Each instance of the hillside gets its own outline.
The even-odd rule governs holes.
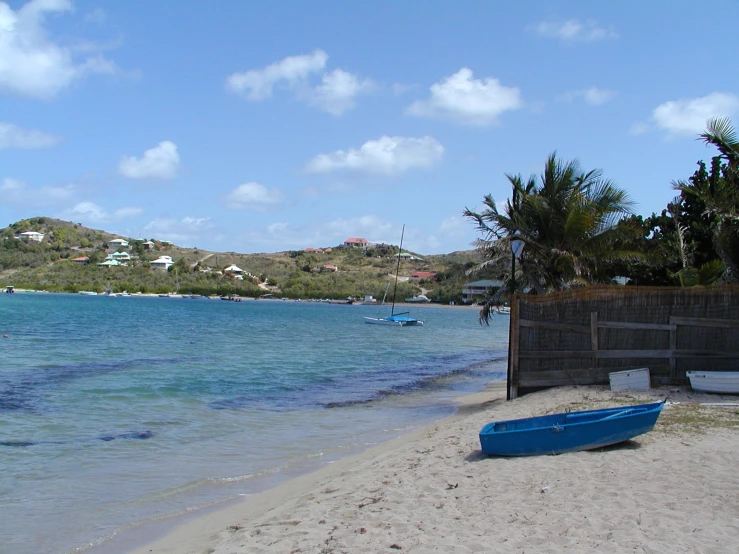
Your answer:
[[[362,298],[367,295],[382,299],[395,272],[397,245],[375,245],[365,250],[341,245],[309,250],[258,254],[242,254],[234,252],[215,252],[181,247],[155,238],[123,237],[77,224],[46,217],[37,217],[17,222],[0,231],[0,288],[11,284],[15,287],[59,292],[96,291],[161,293],[177,291],[181,293],[256,296],[270,292],[289,298]],[[475,250],[428,256],[412,252],[401,259],[397,294],[399,300],[422,292],[438,302],[460,301],[462,285],[471,280],[495,277],[494,272],[471,276],[464,273],[481,261],[479,253]],[[169,256],[173,263],[165,270],[152,267],[152,262],[163,256]],[[419,281],[408,280],[414,272],[435,273],[432,278]],[[115,239],[124,239],[129,244],[119,247],[108,243]],[[104,262],[110,263],[114,254],[122,265],[100,266]],[[245,273],[223,271],[233,265]],[[37,242],[38,236],[28,234],[43,233],[43,238]]]

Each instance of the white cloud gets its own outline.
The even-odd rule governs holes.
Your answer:
[[[340,69],[336,69],[322,74],[320,84],[311,87],[310,80],[311,75],[322,73],[326,66],[328,55],[322,50],[316,50],[312,54],[287,57],[260,70],[252,70],[230,75],[226,80],[226,88],[232,92],[239,94],[252,101],[258,101],[271,97],[276,87],[293,91],[297,98],[307,102],[311,105],[336,116],[342,115],[346,111],[354,107],[356,97],[373,89],[375,84],[369,79],[361,79],[356,75]]]
[[[367,79],[360,81],[358,77],[340,69],[336,69],[332,72],[324,74],[322,78],[322,84],[315,88],[311,93],[310,103],[315,106],[333,115],[337,116],[354,107],[356,95],[370,91],[373,87],[373,83]]]
[[[119,164],[119,171],[123,176],[134,179],[150,178],[169,179],[176,177],[179,166],[180,160],[176,144],[166,140],[161,142],[155,147],[146,151],[142,158],[128,157],[124,157]]]
[[[55,145],[60,141],[59,137],[36,130],[25,129],[11,123],[4,123],[0,122],[0,149],[11,148],[26,148],[30,149],[39,148],[43,148]]]
[[[592,20],[581,21],[577,19],[571,19],[563,21],[556,21],[552,20],[539,22],[532,28],[543,37],[554,38],[569,42],[590,42],[612,38],[617,38],[618,34],[611,30],[599,26],[596,21]]]
[[[72,49],[58,45],[49,39],[43,25],[46,13],[61,13],[73,10],[71,0],[31,0],[14,12],[6,2],[0,2],[0,90],[5,89],[21,95],[45,99],[51,98],[79,78],[92,73],[113,73],[117,71],[116,65],[99,55],[79,62],[74,59],[74,53]]]
[[[504,86],[495,78],[473,79],[473,72],[467,68],[462,68],[457,73],[430,87],[431,97],[426,101],[416,101],[407,110],[408,114],[421,117],[443,117],[463,123],[473,125],[485,126],[497,123],[497,119],[503,112],[520,109],[523,105],[519,89]]]
[[[143,229],[143,235],[151,237],[155,237],[160,240],[169,240],[179,245],[193,247],[202,240],[207,238],[203,233],[206,231],[211,231],[214,227],[209,217],[199,217],[187,216],[180,219],[165,217],[155,218],[145,225]]]
[[[411,169],[422,169],[431,167],[443,157],[444,147],[432,137],[426,136],[420,138],[383,136],[379,139],[366,142],[360,149],[340,150],[327,154],[320,154],[306,165],[305,171],[311,173],[326,173],[341,170],[371,175],[389,175],[398,174]]]
[[[260,100],[270,97],[275,86],[280,84],[284,84],[291,88],[307,79],[310,74],[320,72],[324,69],[328,56],[323,50],[316,50],[312,54],[287,57],[260,70],[254,70],[238,73],[234,73],[227,78],[226,87],[233,92],[244,94],[248,100]]]
[[[708,120],[713,117],[730,117],[739,112],[739,96],[730,93],[714,92],[705,96],[691,99],[684,99],[666,102],[653,109],[650,121],[653,125],[668,132],[671,136],[684,135],[695,135],[704,131]],[[644,131],[645,126],[637,124],[636,129]]]
[[[264,185],[256,182],[250,182],[237,186],[226,198],[227,206],[233,209],[245,209],[258,211],[262,211],[266,209],[278,207],[283,201],[283,194],[276,188],[270,189]]]
[[[616,92],[595,87],[589,87],[591,88],[567,92],[562,96],[562,100],[569,102],[579,99],[583,99],[588,104],[594,106],[599,106],[604,104],[612,99],[616,96]]]
[[[90,201],[85,201],[77,204],[69,210],[62,213],[62,218],[70,220],[96,224],[117,222],[129,218],[137,216],[143,213],[142,209],[134,207],[128,207],[109,212],[102,207],[95,203]]]
[[[31,207],[53,206],[62,202],[67,201],[75,195],[77,191],[76,187],[72,184],[61,186],[44,186],[36,189],[29,187],[22,181],[12,178],[4,178],[0,184],[0,201],[5,204],[16,204]]]

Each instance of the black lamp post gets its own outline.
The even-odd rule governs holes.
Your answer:
[[[515,278],[516,264],[516,259],[520,258],[524,246],[524,242],[516,237],[520,235],[520,231],[516,230],[511,237],[512,267],[511,281],[510,300],[511,308],[513,308],[513,296],[516,290]],[[511,400],[512,361],[512,349],[513,327],[513,309],[509,322],[509,342],[508,357],[507,380],[507,400]]]

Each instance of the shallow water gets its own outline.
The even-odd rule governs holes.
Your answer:
[[[395,328],[363,324],[363,316],[384,315],[385,308],[300,302],[264,301],[227,302],[202,299],[91,296],[18,293],[0,296],[0,333],[9,335],[0,342],[0,542],[3,551],[19,553],[97,551],[114,552],[121,537],[144,524],[189,513],[255,493],[342,456],[351,454],[452,413],[454,397],[482,389],[489,381],[504,379],[508,319],[499,317],[489,328],[478,325],[476,311],[436,307],[411,307],[413,315],[425,321],[425,327]]]

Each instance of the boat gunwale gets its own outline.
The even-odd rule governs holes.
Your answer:
[[[569,412],[562,412],[509,420],[494,421],[487,424],[480,430],[479,435],[496,435],[522,433],[530,433],[538,431],[551,429],[555,425],[568,428],[583,425],[591,425],[605,421],[617,421],[624,418],[648,415],[656,412],[660,413],[667,400],[651,403],[629,406],[625,406]],[[560,423],[555,423],[543,426],[522,428],[502,429],[496,431],[495,426],[503,424],[513,424],[527,421],[538,418],[550,418],[554,419],[555,416],[566,416],[572,414],[591,414],[600,412],[614,412],[614,414],[606,415],[602,418]],[[632,411],[635,408],[645,408],[637,412]],[[628,413],[619,414],[619,410],[624,410]]]

